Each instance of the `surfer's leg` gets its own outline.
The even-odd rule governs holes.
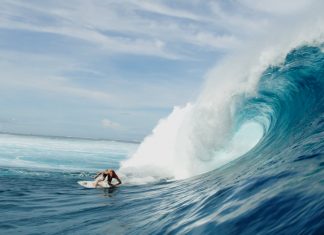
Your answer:
[[[104,180],[102,175],[101,175],[99,176],[98,176],[94,183],[94,187],[98,187],[97,186],[99,182]]]

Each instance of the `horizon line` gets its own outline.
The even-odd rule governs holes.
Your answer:
[[[127,143],[140,144],[141,142],[142,141],[132,140],[112,139],[100,138],[85,137],[69,136],[48,135],[40,134],[22,133],[7,132],[1,131],[0,131],[0,134],[10,135],[25,136],[30,136],[46,138],[52,138],[71,139],[87,140],[98,141],[109,141],[114,142],[112,141],[119,142]]]

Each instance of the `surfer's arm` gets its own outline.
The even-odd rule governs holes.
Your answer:
[[[113,184],[110,182],[109,181],[108,179],[108,184],[111,186],[116,186],[121,184],[122,183],[120,179],[118,178],[120,177],[114,177],[118,182],[119,183]]]
[[[121,179],[120,181],[119,177],[116,177],[116,179],[118,182],[118,183],[114,185],[116,186],[122,184]]]

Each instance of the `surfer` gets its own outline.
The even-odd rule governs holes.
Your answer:
[[[98,174],[94,177],[96,180],[94,184],[94,187],[98,186],[97,185],[100,181],[104,181],[107,177],[108,184],[113,187],[121,184],[122,183],[115,171],[111,169],[108,169],[103,171],[96,173]],[[113,184],[111,183],[113,178],[117,180],[119,182],[115,184]]]

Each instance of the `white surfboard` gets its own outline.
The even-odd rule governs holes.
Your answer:
[[[97,185],[97,187],[94,187],[94,185],[95,181],[78,181],[78,184],[86,188],[108,188],[112,187],[108,185],[107,181],[100,181]]]

